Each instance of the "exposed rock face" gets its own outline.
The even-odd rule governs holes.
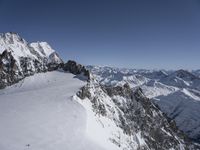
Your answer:
[[[88,78],[89,79],[90,78],[90,74],[88,70],[86,70],[86,68],[80,64],[78,64],[74,61],[70,60],[68,62],[64,64],[63,70],[68,71],[73,74],[77,75],[82,74]]]
[[[134,89],[138,87],[142,88],[143,92],[145,96],[151,99],[154,103],[160,107],[161,111],[165,113],[168,117],[175,120],[178,127],[181,130],[191,139],[195,142],[200,143],[200,98],[200,71],[198,70],[191,71],[185,70],[173,70],[175,71],[169,70],[152,70],[130,69],[124,69],[108,67],[90,66],[89,65],[88,69],[94,74],[96,78],[101,84],[106,85],[118,86],[127,83]],[[136,77],[140,76],[140,78]]]
[[[0,88],[3,88],[10,83],[16,82],[17,78],[20,78],[20,74],[19,76],[17,75],[18,67],[15,60],[11,54],[11,52],[9,52],[6,50],[1,54],[0,55]]]
[[[96,119],[104,126],[105,130],[109,130],[109,123],[105,122],[103,118],[107,118],[116,125],[116,131],[112,131],[112,133],[108,139],[113,143],[119,148],[124,150],[141,149],[145,150],[149,149],[154,150],[167,150],[171,149],[182,150],[187,150],[200,149],[197,145],[193,145],[185,136],[182,132],[178,130],[174,121],[170,121],[149,99],[145,97],[140,87],[133,92],[127,83],[123,86],[110,87],[101,85],[93,79],[88,82],[87,86],[83,87],[77,95],[84,102],[89,100],[96,115]]]
[[[63,62],[59,56],[46,42],[28,43],[17,34],[15,33],[6,33],[4,34],[0,34],[0,84],[0,88],[4,88],[5,86],[13,84],[27,76],[33,75],[35,73],[49,71],[54,70],[60,67]]]

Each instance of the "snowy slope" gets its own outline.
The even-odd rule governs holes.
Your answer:
[[[83,150],[94,149],[100,150],[101,148],[89,140],[85,135],[86,125],[86,111],[82,106],[75,101],[72,100],[72,96],[78,91],[80,87],[84,86],[86,82],[80,80],[72,74],[58,71],[53,71],[55,72],[41,73],[28,77],[18,83],[4,89],[0,91],[0,149],[3,150],[56,150]]]
[[[151,80],[145,84],[144,83],[141,87],[146,97],[147,96],[149,98],[154,98],[161,95],[167,96],[167,95],[172,93],[178,90],[178,88],[176,87],[166,85],[159,82],[155,80]]]
[[[178,127],[186,133],[187,133],[187,135],[197,141],[199,140],[200,136],[199,137],[200,129],[200,114],[199,110],[200,106],[200,97],[197,96],[187,89],[182,89],[184,90],[179,90],[166,96],[162,95],[155,98],[154,97],[155,103],[157,103],[158,104],[162,111],[166,113],[171,118],[175,120]]]
[[[56,53],[54,49],[52,49],[50,45],[46,42],[38,42],[34,43],[30,43],[29,46],[39,53],[41,56],[48,58],[48,63],[62,63],[62,61],[59,57],[57,53]]]
[[[200,91],[200,78],[197,76],[196,76],[190,72],[189,72],[185,70],[178,70],[161,79],[160,82],[164,83],[164,84],[173,86],[181,88],[188,88],[199,89]]]
[[[85,80],[82,75],[74,75],[61,71],[51,71],[53,72],[39,73],[26,78],[13,85],[0,90],[0,149],[5,150],[20,150],[24,149],[37,150],[90,150],[130,150],[143,149],[147,150],[160,149],[166,150],[170,149],[185,150],[187,149],[192,150],[197,146],[184,139],[184,135],[177,130],[173,123],[168,121],[159,109],[148,99],[147,99],[139,88],[134,93],[128,85],[110,87],[106,87],[99,84],[91,74],[89,79]],[[81,65],[77,64],[71,68],[81,69],[76,67]]]

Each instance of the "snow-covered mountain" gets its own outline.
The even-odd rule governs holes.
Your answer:
[[[165,83],[163,84],[175,86],[181,88],[190,88],[199,89],[200,83],[200,78],[196,76],[190,72],[189,72],[185,70],[178,70],[165,77],[160,80],[160,82]]]
[[[83,75],[75,75],[60,70],[56,71],[35,74],[34,76],[27,77],[16,84],[9,86],[4,89],[0,90],[0,133],[0,149],[7,150],[35,149],[40,150],[53,150],[57,149],[62,150],[68,149],[79,150],[135,150],[140,149],[151,150],[164,149],[162,150],[175,149],[180,150],[191,149],[189,150],[198,149],[198,146],[185,139],[184,134],[178,131],[173,121],[169,122],[160,110],[150,101],[145,97],[140,89],[132,92],[131,88],[127,85],[115,87],[105,87],[100,85],[93,77],[88,81],[83,79]]]
[[[8,32],[10,33],[0,34],[0,88],[2,88],[6,86],[16,82],[22,79],[27,76],[31,75],[38,72],[44,72],[48,70],[53,70],[57,68],[62,62],[62,60],[56,52],[51,48],[49,44],[45,42],[29,43],[19,36],[18,34]]]
[[[200,77],[200,69],[196,70],[192,70],[192,73],[199,77]]]
[[[183,131],[192,139],[197,142],[200,142],[200,87],[200,78],[194,74],[192,74],[196,71],[191,72],[184,70],[171,71],[147,70],[142,70],[130,69],[130,73],[127,68],[125,73],[124,70],[126,69],[121,69],[117,68],[107,67],[89,66],[88,68],[95,76],[98,81],[102,84],[106,85],[110,84],[111,85],[116,86],[120,83],[128,83],[134,92],[134,89],[140,86],[145,96],[146,96],[154,101],[168,117],[175,120],[179,128]],[[141,80],[139,83],[137,78],[132,77],[139,76]],[[114,78],[119,76],[120,74],[120,78]],[[130,78],[133,80],[126,80]]]
[[[59,56],[46,42],[28,43],[18,35],[14,33],[1,34],[0,43],[0,88],[1,86],[0,95],[0,149],[5,150],[20,150],[24,149],[35,150],[63,150],[67,149],[72,150],[153,150],[189,150],[200,149],[199,145],[191,142],[177,127],[174,121],[170,119],[151,101],[146,97],[147,93],[157,99],[178,92],[181,88],[165,84],[159,81],[169,76],[169,72],[159,71],[154,75],[153,72],[144,70],[109,68],[96,68],[96,73],[90,68],[94,74],[90,73],[84,66],[70,60],[65,64]],[[188,89],[188,87],[181,90],[190,97],[192,96],[198,100],[200,93],[197,89]],[[176,111],[172,116],[176,119]]]
[[[190,137],[196,141],[199,142],[200,136],[200,125],[199,121],[200,117],[200,112],[199,107],[200,109],[200,97],[193,94],[193,92],[188,89],[183,89],[181,90],[177,90],[176,92],[170,93],[170,94],[166,96],[162,95],[159,96],[154,99],[156,104],[158,104],[162,111],[166,113],[171,119],[175,119],[177,126],[182,130]]]
[[[128,84],[121,86],[104,86],[100,84],[95,79],[95,77],[91,77],[90,81],[80,91],[74,98],[82,104],[87,111],[88,117],[87,132],[89,136],[97,143],[102,144],[104,148],[109,149],[117,150],[115,149],[132,150],[142,149],[147,150],[156,150],[160,149],[165,150],[174,149],[178,150],[189,149],[198,149],[197,144],[196,146],[189,142],[182,132],[179,131],[173,121],[169,121],[163,113],[147,98],[145,96],[140,88],[139,88],[134,91],[130,88]],[[115,146],[110,145],[112,142]]]

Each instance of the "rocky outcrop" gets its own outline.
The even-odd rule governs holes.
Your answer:
[[[145,97],[141,89],[139,88],[134,91],[133,92],[127,83],[123,86],[110,87],[101,85],[94,79],[91,79],[86,86],[79,91],[77,95],[84,102],[89,100],[93,108],[93,111],[97,114],[96,120],[101,123],[103,127],[109,126],[102,118],[107,118],[117,126],[117,127],[124,132],[114,131],[108,140],[116,145],[120,148],[124,150],[138,149],[151,150],[167,150],[171,149],[182,150],[189,150],[200,149],[197,145],[192,144],[188,138],[180,131],[178,129],[174,121],[167,118],[160,110],[157,106],[152,103],[149,99]],[[122,137],[125,140],[121,140]]]
[[[77,75],[82,74],[88,78],[89,80],[90,78],[90,74],[88,70],[82,65],[75,62],[76,61],[69,60],[68,62],[64,64],[63,69],[64,71],[68,71],[73,74]]]
[[[19,69],[17,65],[16,66],[16,62],[15,60],[11,54],[11,52],[9,52],[6,50],[1,54],[0,55],[0,88],[4,88],[5,86],[11,84],[9,83],[13,83],[16,82],[19,77],[20,79],[20,73],[18,76],[17,73],[18,69]]]

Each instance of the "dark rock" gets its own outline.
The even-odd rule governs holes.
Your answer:
[[[63,70],[65,71],[69,71],[71,73],[75,75],[83,74],[85,76],[89,79],[90,79],[90,74],[88,70],[83,66],[81,64],[77,64],[75,61],[69,60],[68,62],[64,64]]]
[[[91,95],[88,87],[86,86],[82,87],[81,89],[77,94],[77,96],[81,98],[82,99],[88,98],[91,99]]]
[[[17,74],[18,70],[18,65],[17,67],[16,62],[15,60],[11,54],[11,52],[9,52],[6,50],[1,54],[0,55],[0,88],[4,88],[5,86],[10,85],[10,84],[15,82],[20,78]]]
[[[13,56],[12,57],[12,53],[6,50],[1,54],[0,55],[0,89],[5,88],[5,87],[13,84],[28,76],[32,75],[36,73],[50,71],[56,70],[59,68],[63,67],[63,64],[56,63],[48,63],[48,62],[47,58],[40,59],[42,58],[35,59],[27,57],[21,57],[19,58],[19,62],[18,66],[17,63]]]

